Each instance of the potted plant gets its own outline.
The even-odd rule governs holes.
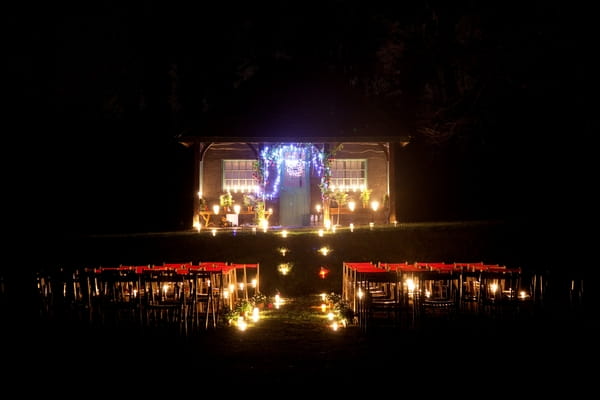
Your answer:
[[[340,212],[341,208],[347,204],[348,202],[348,195],[346,192],[340,191],[336,191],[333,196],[334,201],[335,200],[337,207],[337,220],[336,224],[339,225]]]
[[[363,208],[368,208],[369,206],[369,202],[372,191],[372,189],[364,188],[360,193],[360,198],[362,205]]]
[[[254,195],[247,193],[249,194],[243,194],[243,204],[247,209],[247,211],[252,211],[256,203],[256,199]]]
[[[250,316],[253,310],[253,305],[249,300],[243,299],[241,299],[236,302],[234,309],[236,312],[238,316],[240,316],[245,317],[245,318]]]
[[[257,201],[256,200],[255,209],[254,207],[255,214],[256,224],[260,224],[260,222],[266,218],[265,202],[261,200]]]
[[[220,198],[220,206],[224,208],[226,211],[230,211],[230,210],[234,203],[233,198],[230,192],[228,190],[228,192],[221,194],[219,200]]]
[[[238,299],[230,310],[227,306],[223,311],[223,317],[227,325],[230,325],[240,317],[247,318],[252,314],[253,308],[251,301],[243,299]]]

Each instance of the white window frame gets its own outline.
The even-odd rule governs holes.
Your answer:
[[[255,169],[256,160],[252,159],[222,159],[222,189],[225,193],[227,191],[234,192],[253,192],[256,190]]]
[[[367,174],[367,159],[335,159],[331,161],[330,170],[331,174],[330,179],[330,187],[335,190],[348,191],[359,191],[368,187]]]

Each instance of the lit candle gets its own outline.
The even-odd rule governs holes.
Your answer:
[[[377,201],[372,201],[371,206],[374,212],[376,212],[378,210],[379,206],[379,202]]]

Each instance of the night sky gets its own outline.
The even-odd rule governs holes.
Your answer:
[[[192,196],[192,152],[177,143],[176,135],[196,122],[225,111],[232,100],[271,80],[303,75],[336,76],[351,89],[409,127],[414,141],[404,150],[400,215],[406,221],[500,218],[546,219],[549,213],[565,222],[586,218],[594,182],[592,135],[598,128],[596,105],[597,71],[590,62],[595,55],[594,25],[589,23],[591,12],[573,2],[471,1],[360,2],[327,0],[316,2],[225,2],[221,5],[140,1],[133,5],[107,1],[71,8],[54,5],[46,9],[10,11],[7,21],[8,84],[11,91],[9,113],[17,122],[5,135],[8,149],[17,149],[18,160],[5,170],[17,193],[10,201],[30,211],[22,214],[22,224],[49,227],[66,232],[124,232],[190,228]]]

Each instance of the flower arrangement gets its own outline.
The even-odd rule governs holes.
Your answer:
[[[336,304],[340,302],[341,300],[341,295],[334,292],[332,292],[326,295],[326,297],[327,301],[333,304]]]
[[[333,305],[333,308],[338,318],[346,324],[350,324],[354,323],[354,319],[355,315],[354,312],[344,300],[343,302],[341,295],[334,292],[332,292],[326,295],[327,301]]]
[[[261,305],[264,306],[267,301],[267,297],[265,294],[261,293],[255,293],[250,299],[250,301],[254,307],[260,307]]]
[[[223,313],[223,317],[228,325],[240,317],[246,317],[251,314],[254,307],[250,300],[240,299],[234,305],[231,309],[227,308]]]
[[[334,309],[339,319],[345,322],[345,324],[352,324],[356,321],[354,321],[355,314],[354,312],[345,302],[341,301],[341,302],[335,304]]]

